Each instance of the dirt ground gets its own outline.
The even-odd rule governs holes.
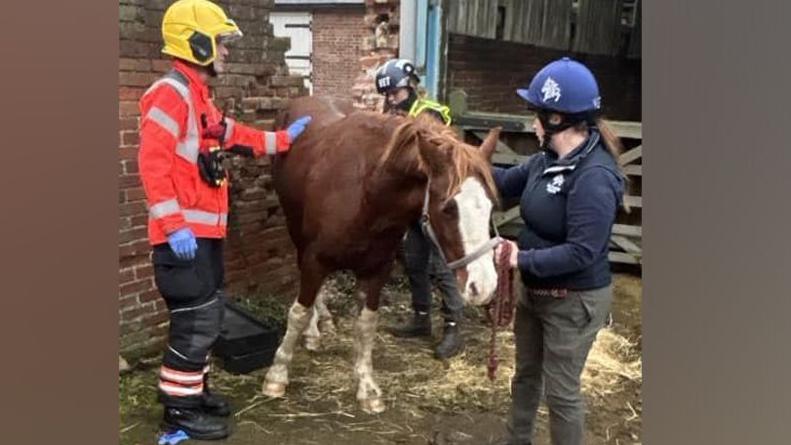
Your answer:
[[[232,436],[221,443],[232,445],[274,444],[315,445],[321,444],[480,445],[494,443],[501,439],[510,401],[509,381],[513,368],[512,333],[507,328],[496,336],[500,364],[494,383],[485,378],[490,331],[483,323],[483,310],[468,308],[464,330],[467,346],[463,354],[443,363],[433,358],[432,349],[439,339],[441,322],[435,314],[435,334],[432,340],[398,340],[386,332],[385,327],[400,322],[410,315],[409,296],[402,279],[396,279],[386,288],[374,354],[374,376],[383,391],[387,410],[380,415],[367,415],[357,407],[352,374],[352,303],[349,297],[351,288],[347,278],[341,277],[331,283],[329,306],[335,317],[336,335],[322,338],[322,349],[314,353],[298,347],[290,371],[290,380],[285,399],[275,400],[260,396],[260,386],[266,370],[262,369],[248,375],[231,375],[215,367],[214,387],[230,397],[234,407]],[[626,274],[617,274],[614,285],[613,325],[601,331],[589,358],[583,378],[583,389],[587,402],[587,441],[589,445],[611,444],[620,445],[641,443],[641,324],[640,311],[642,287],[640,278]],[[152,360],[137,365],[134,371],[120,376],[121,445],[147,445],[156,443],[161,409],[156,403],[155,385],[158,362]],[[534,444],[549,444],[546,407],[541,406]],[[189,441],[184,444],[210,442]]]

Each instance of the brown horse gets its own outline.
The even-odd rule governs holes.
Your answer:
[[[318,98],[306,97],[292,101],[286,113],[278,118],[281,126],[302,115],[312,115],[312,122],[286,155],[277,159],[273,166],[274,184],[284,211],[290,236],[297,249],[300,278],[299,296],[288,312],[288,327],[263,386],[264,394],[275,397],[283,396],[288,380],[288,367],[297,341],[314,315],[312,308],[324,280],[334,270],[351,270],[357,278],[358,294],[364,304],[355,325],[356,377],[358,383],[357,398],[365,412],[384,411],[380,389],[372,377],[371,355],[377,320],[380,292],[389,276],[399,244],[409,225],[423,218],[425,229],[456,274],[465,302],[477,305],[486,304],[495,291],[497,278],[494,266],[489,224],[496,193],[488,162],[477,148],[461,142],[454,132],[430,119],[414,119],[353,110],[351,105]],[[498,138],[494,130],[481,147],[490,152]]]

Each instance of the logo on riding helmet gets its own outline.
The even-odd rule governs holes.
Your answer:
[[[216,45],[218,40],[224,43],[240,38],[242,33],[234,21],[229,18],[221,7],[207,0],[178,0],[171,5],[164,14],[162,24],[162,35],[165,44],[162,53],[202,66],[208,66],[216,59],[217,53]]]
[[[547,103],[550,99],[554,99],[554,102],[558,102],[561,96],[561,90],[559,85],[550,77],[548,77],[542,86],[541,91],[543,94],[543,101]]]

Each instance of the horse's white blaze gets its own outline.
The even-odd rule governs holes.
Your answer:
[[[493,205],[480,181],[476,178],[468,178],[462,184],[459,193],[454,197],[459,211],[459,228],[463,243],[465,255],[469,255],[489,241],[489,225]],[[494,251],[488,251],[465,267],[468,273],[468,279],[462,294],[467,304],[480,305],[488,303],[496,290],[497,282],[497,275],[493,260]]]
[[[372,352],[378,318],[378,312],[370,310],[364,306],[355,324],[355,332],[354,344],[356,355],[356,360],[354,370],[358,383],[357,399],[360,401],[364,409],[376,412],[380,412],[385,408],[379,399],[381,396],[381,390],[373,379]]]
[[[294,349],[300,334],[304,331],[310,319],[313,310],[302,305],[296,300],[289,310],[287,324],[287,330],[275,355],[272,366],[269,369],[265,378],[265,388],[270,384],[277,384],[284,385],[288,383],[288,366],[292,360]]]

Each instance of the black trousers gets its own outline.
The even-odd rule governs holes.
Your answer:
[[[210,352],[218,338],[223,319],[225,298],[222,290],[224,285],[223,244],[222,239],[197,239],[198,248],[194,260],[179,260],[167,243],[154,246],[152,258],[156,286],[164,299],[170,314],[170,322],[168,342],[163,359],[163,371],[160,376],[160,400],[167,406],[191,406],[199,403],[199,397],[194,394],[183,394],[172,391],[168,393],[162,390],[162,383],[167,375],[189,378],[194,378],[197,372],[205,374]],[[176,382],[170,381],[165,383],[165,387],[170,388]],[[188,393],[189,389],[181,389]]]
[[[441,312],[446,322],[461,322],[464,303],[463,299],[459,291],[455,275],[449,268],[438,252],[437,247],[423,232],[420,223],[415,223],[409,227],[404,244],[404,261],[405,269],[409,282],[412,299],[412,303],[414,311],[429,312],[431,308],[432,298],[432,278],[442,293]]]

